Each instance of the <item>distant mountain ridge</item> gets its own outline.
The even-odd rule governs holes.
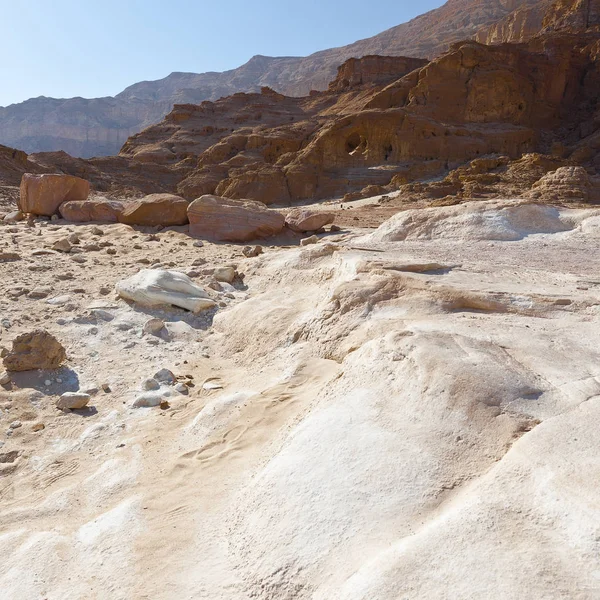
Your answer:
[[[535,35],[542,26],[542,17],[551,0],[449,0],[446,4],[408,22],[391,28],[377,35],[346,46],[321,51],[306,57],[277,57],[255,56],[242,66],[226,72],[188,73],[175,72],[160,80],[139,82],[130,86],[114,97],[57,99],[42,97],[32,99],[0,109],[0,143],[30,152],[63,150],[75,156],[87,157],[116,154],[128,137],[161,120],[175,104],[196,104],[206,100],[213,100],[241,91],[255,92],[265,85],[289,96],[305,96],[313,89],[324,90],[336,74],[337,67],[349,58],[375,54],[431,58],[444,51],[454,42],[474,38],[484,42],[521,41]]]

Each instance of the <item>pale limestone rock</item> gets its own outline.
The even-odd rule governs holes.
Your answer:
[[[195,313],[212,308],[217,305],[204,290],[183,273],[157,269],[144,269],[131,277],[117,283],[116,290],[119,295],[124,298],[146,306],[155,306],[168,304],[180,307]]]
[[[91,398],[89,394],[81,392],[64,392],[56,403],[57,408],[62,410],[69,409],[80,409],[85,407],[88,403]]]

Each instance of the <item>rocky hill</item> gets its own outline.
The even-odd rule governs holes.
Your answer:
[[[599,35],[593,26],[577,33],[549,30],[526,43],[489,46],[473,41],[460,42],[431,62],[407,58],[369,56],[344,62],[327,90],[299,98],[282,95],[265,86],[260,93],[238,93],[213,102],[176,105],[163,121],[129,138],[118,156],[83,160],[62,152],[33,154],[27,159],[41,169],[59,171],[88,179],[96,191],[119,198],[157,192],[174,192],[190,200],[207,193],[235,199],[246,198],[279,205],[347,196],[346,199],[400,192],[404,202],[472,198],[547,194],[554,184],[566,191],[553,198],[595,199],[594,179],[600,172],[600,114],[597,109],[600,86]],[[548,174],[572,166],[583,170],[559,172],[554,179],[543,179]]]
[[[213,100],[241,91],[255,92],[265,85],[289,96],[305,96],[312,90],[324,90],[335,76],[337,67],[349,58],[375,54],[431,58],[446,50],[453,42],[473,38],[486,42],[521,41],[540,31],[542,16],[550,0],[450,0],[440,8],[374,36],[347,46],[321,51],[306,57],[275,57],[256,56],[239,68],[221,73],[173,73],[162,80],[136,83],[114,97],[92,99],[74,98],[70,99],[36,98],[0,109],[0,143],[32,152],[64,150],[70,154],[84,157],[116,154],[129,136],[162,119],[175,104],[196,104],[204,100]]]

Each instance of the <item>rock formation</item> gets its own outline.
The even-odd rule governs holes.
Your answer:
[[[161,80],[134,84],[116,96],[89,100],[81,98],[59,99],[40,97],[0,109],[0,143],[20,148],[28,152],[40,152],[62,150],[74,155],[85,157],[116,154],[129,136],[157,122],[169,112],[174,104],[198,103],[204,100],[213,100],[241,91],[259,91],[261,87],[268,86],[286,95],[307,96],[311,90],[324,90],[335,76],[337,67],[348,59],[371,55],[412,56],[422,58],[433,58],[457,41],[474,38],[484,42],[524,41],[540,31],[544,12],[551,0],[485,0],[449,0],[445,5],[408,22],[347,46],[321,51],[305,58],[256,56],[239,68],[222,73],[174,73]]]

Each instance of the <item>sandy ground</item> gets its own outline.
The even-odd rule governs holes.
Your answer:
[[[120,599],[326,600],[471,599],[594,599],[600,597],[600,436],[600,212],[491,202],[401,213],[375,230],[357,229],[323,237],[317,245],[301,247],[285,239],[255,258],[244,258],[240,246],[209,244],[198,247],[185,233],[174,230],[152,234],[122,225],[74,226],[59,222],[0,226],[0,252],[17,252],[21,259],[0,263],[0,346],[32,328],[45,327],[65,344],[69,360],[61,371],[18,374],[0,392],[0,597],[13,600]],[[186,272],[221,304],[216,311],[194,315],[175,308],[146,309],[120,300],[113,289],[117,281],[151,265]],[[131,407],[143,380],[165,367],[189,384],[189,394],[172,394],[169,409]],[[53,406],[61,392],[76,389],[93,391],[89,408],[64,414]],[[231,263],[243,274],[229,291],[212,290],[212,269]],[[47,252],[53,241],[78,232],[80,253]],[[166,321],[168,339],[142,334],[143,324],[154,316]]]

